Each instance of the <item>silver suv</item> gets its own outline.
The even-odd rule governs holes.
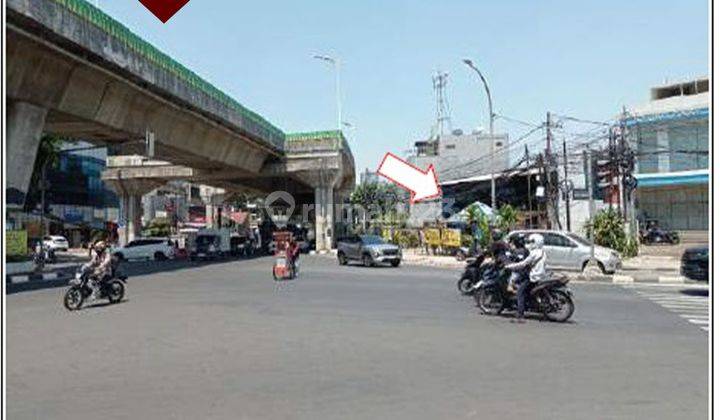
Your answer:
[[[544,247],[547,257],[547,263],[550,268],[570,270],[584,270],[590,259],[591,253],[591,243],[586,239],[574,233],[570,232],[547,230],[520,230],[512,232],[508,235],[508,240],[517,235],[524,235],[526,239],[530,235],[535,233],[543,235],[544,241]],[[597,245],[595,245],[595,258],[601,270],[606,274],[612,274],[621,268],[622,262],[619,253],[611,249]]]
[[[385,242],[380,236],[372,235],[355,235],[338,240],[338,249],[337,256],[340,265],[345,265],[351,260],[360,261],[367,267],[373,266],[379,264],[388,263],[395,267],[400,265],[402,257],[402,251],[398,246]]]

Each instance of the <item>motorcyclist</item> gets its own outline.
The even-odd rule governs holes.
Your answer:
[[[290,241],[287,248],[287,254],[294,271],[298,270],[297,269],[297,262],[299,258],[300,252],[300,247],[297,241],[293,237]]]
[[[511,257],[512,261],[516,262],[524,260],[528,256],[529,252],[525,245],[525,234],[514,234],[509,240],[511,248]],[[511,293],[515,292],[515,285],[521,276],[521,273],[517,271],[513,271],[510,276],[508,283],[507,290]]]
[[[498,229],[492,229],[491,234],[492,242],[488,250],[487,255],[495,259],[495,262],[503,265],[508,263],[511,252],[510,248],[508,244],[503,238],[504,235],[502,231]]]
[[[509,264],[506,268],[512,271],[523,271],[517,293],[517,316],[518,322],[523,322],[528,287],[532,284],[545,280],[547,275],[546,270],[546,254],[543,248],[544,242],[543,236],[539,234],[531,234],[525,243],[529,251],[528,256],[520,262]]]
[[[90,279],[90,285],[93,290],[92,298],[97,299],[99,296],[100,286],[101,282],[106,280],[112,276],[112,258],[109,251],[107,249],[107,244],[103,241],[97,241],[92,248],[93,251],[90,262],[85,265],[83,269],[91,270]]]

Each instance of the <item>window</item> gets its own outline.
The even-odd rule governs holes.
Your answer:
[[[376,245],[385,244],[384,240],[380,237],[375,235],[366,235],[361,237],[363,243],[367,245]]]
[[[456,147],[456,145],[454,144],[449,144],[445,146],[446,149],[451,150],[455,149]]]
[[[560,235],[556,234],[549,234],[547,233],[543,235],[544,237],[544,241],[546,246],[567,247],[572,247],[572,243],[566,238]]]

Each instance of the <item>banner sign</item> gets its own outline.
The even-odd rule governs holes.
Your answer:
[[[461,245],[461,231],[458,229],[444,229],[442,232],[442,242],[443,246],[450,247],[454,247],[459,248]]]
[[[15,230],[13,231],[6,231],[6,254],[13,256],[22,256],[27,254],[27,230]]]
[[[442,242],[441,239],[441,233],[440,229],[430,228],[424,230],[425,238],[428,245],[433,246],[440,246]]]

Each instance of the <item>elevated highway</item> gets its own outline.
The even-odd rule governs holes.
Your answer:
[[[15,208],[23,205],[42,133],[51,133],[119,148],[129,155],[138,154],[148,132],[156,138],[155,154],[150,161],[156,166],[134,163],[126,168],[110,167],[104,177],[113,185],[135,183],[133,188],[118,189],[126,209],[132,209],[145,189],[160,182],[181,177],[233,190],[248,189],[267,193],[284,188],[318,197],[335,197],[354,185],[354,158],[341,132],[320,132],[289,135],[137,36],[124,26],[84,0],[7,0],[6,12],[7,26],[7,144],[6,203]],[[332,241],[332,230],[320,219],[315,228],[323,233],[318,247],[327,247]],[[129,223],[136,215],[124,214]],[[324,201],[315,207],[324,207],[330,204]]]

